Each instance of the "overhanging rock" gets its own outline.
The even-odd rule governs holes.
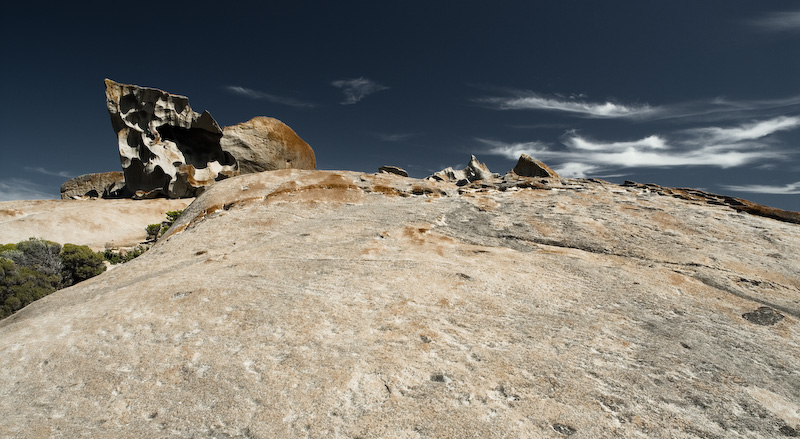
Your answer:
[[[118,137],[119,152],[127,189],[137,198],[150,198],[162,196],[173,198],[194,197],[215,181],[239,174],[236,158],[221,149],[220,142],[222,130],[207,110],[201,114],[192,111],[187,97],[171,94],[161,90],[119,83],[105,79],[107,106],[113,127]]]

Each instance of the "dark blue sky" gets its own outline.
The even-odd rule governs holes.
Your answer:
[[[0,200],[58,197],[60,184],[69,176],[120,169],[116,140],[105,107],[103,79],[154,87],[189,97],[194,111],[208,110],[223,127],[263,115],[282,119],[316,150],[318,168],[373,171],[387,163],[403,167],[420,178],[449,165],[463,167],[473,153],[495,172],[507,172],[521,151],[532,154],[567,176],[582,176],[701,188],[791,210],[800,209],[800,5],[795,0],[571,1],[513,2],[341,2],[183,3],[132,2],[81,6],[29,4],[6,6],[0,19],[3,91],[0,121]]]

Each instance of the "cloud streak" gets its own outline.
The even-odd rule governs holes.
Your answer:
[[[610,100],[597,102],[587,101],[584,94],[566,96],[559,94],[545,96],[531,91],[505,90],[506,96],[496,96],[473,99],[474,102],[495,110],[531,110],[558,113],[584,118],[600,119],[655,120],[691,118],[695,121],[736,120],[757,117],[767,117],[788,112],[800,110],[800,95],[777,99],[766,100],[738,101],[720,97],[702,101],[683,102],[665,105],[657,105],[615,102]]]
[[[788,11],[786,12],[774,12],[766,14],[749,22],[750,25],[760,31],[773,33],[782,32],[796,32],[800,31],[800,11]]]
[[[264,100],[273,103],[290,106],[297,108],[312,108],[317,106],[316,104],[302,101],[293,98],[274,95],[247,88],[238,86],[224,86],[225,89],[235,94],[253,99]]]
[[[765,138],[775,133],[800,128],[800,117],[781,117],[729,127],[710,127],[680,131],[669,137],[661,135],[652,135],[638,140],[617,142],[604,142],[581,136],[574,131],[568,132],[560,139],[561,147],[541,142],[506,143],[487,139],[475,139],[488,147],[487,153],[506,157],[513,160],[525,153],[541,159],[558,161],[566,176],[583,176],[588,172],[600,169],[614,169],[647,167],[652,168],[664,168],[680,166],[712,166],[722,168],[736,167],[767,160],[783,158],[787,153],[778,148],[772,147],[773,141]]]
[[[389,88],[369,79],[361,77],[362,78],[346,79],[332,81],[331,85],[341,89],[345,96],[345,100],[340,103],[343,105],[349,105],[357,103],[369,95],[379,91],[388,89]]]
[[[67,178],[71,178],[74,176],[72,173],[65,171],[51,171],[46,169],[42,167],[23,167],[26,171],[38,173],[46,175]]]
[[[570,113],[578,116],[592,118],[647,118],[661,110],[654,108],[646,104],[641,105],[635,104],[622,104],[609,101],[601,102],[586,102],[582,96],[566,98],[558,96],[547,97],[531,92],[516,92],[514,96],[502,97],[487,97],[476,99],[476,102],[498,110],[540,110]]]
[[[695,134],[699,141],[709,143],[739,142],[750,140],[757,140],[777,132],[792,130],[800,126],[800,117],[793,117],[781,116],[768,120],[751,123],[747,123],[737,127],[730,127],[726,128],[716,127],[710,127],[687,130],[686,133]]]
[[[44,199],[54,199],[58,198],[55,193],[48,193],[42,185],[37,184],[25,179],[12,178],[0,180],[0,202],[6,201]]]
[[[724,185],[723,187],[727,190],[739,192],[768,194],[791,195],[800,194],[800,181],[781,186],[763,185]]]

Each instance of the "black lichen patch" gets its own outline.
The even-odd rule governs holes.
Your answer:
[[[434,382],[445,382],[446,380],[445,376],[442,374],[433,374],[435,375],[431,375],[430,380]]]
[[[777,323],[785,317],[783,315],[771,308],[763,306],[754,311],[742,314],[743,318],[753,323],[766,326],[773,325]]]
[[[556,423],[552,425],[552,427],[555,431],[561,434],[568,436],[575,434],[577,431],[576,429],[570,426],[564,424]]]
[[[784,425],[779,428],[779,432],[783,435],[789,437],[800,437],[800,429],[796,429],[791,427],[787,425]]]

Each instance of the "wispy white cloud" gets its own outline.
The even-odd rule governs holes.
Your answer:
[[[750,26],[765,32],[781,32],[800,31],[800,11],[785,11],[783,12],[774,12],[765,14],[749,22]]]
[[[376,92],[390,88],[369,79],[361,77],[361,78],[337,80],[331,83],[333,86],[341,89],[345,96],[345,100],[340,103],[344,105],[354,104],[365,98],[367,96]]]
[[[58,198],[55,191],[49,193],[43,185],[24,179],[10,178],[0,180],[0,202],[4,201],[23,200],[46,199],[53,199]]]
[[[600,102],[587,102],[584,95],[566,97],[558,96],[544,96],[531,92],[512,91],[513,95],[504,97],[487,97],[476,99],[477,102],[499,110],[545,110],[571,113],[579,116],[593,118],[640,118],[652,116],[661,110],[654,108],[646,104],[624,104],[610,101]]]
[[[599,143],[579,136],[573,133],[564,140],[565,144],[577,150],[592,151],[613,151],[618,152],[633,149],[668,149],[664,139],[656,135],[652,135],[643,139],[632,141]]]
[[[747,123],[734,127],[709,127],[686,130],[686,133],[696,136],[698,141],[706,143],[715,143],[740,142],[747,140],[757,140],[777,132],[792,130],[800,126],[800,117],[791,117],[781,116],[772,119],[751,123]]]
[[[233,93],[253,99],[265,100],[266,101],[278,104],[290,106],[298,108],[312,108],[317,106],[316,104],[308,102],[301,101],[293,98],[274,95],[247,88],[238,86],[224,86],[225,89]]]
[[[560,140],[563,148],[542,142],[507,143],[486,139],[476,139],[488,147],[487,153],[515,159],[523,152],[543,160],[554,160],[560,163],[566,174],[579,175],[600,169],[636,168],[640,167],[661,168],[681,166],[709,166],[729,168],[785,157],[786,153],[765,137],[780,131],[800,128],[800,118],[781,117],[768,120],[741,124],[733,127],[711,127],[678,132],[669,137],[654,135],[633,141],[611,142],[598,141],[579,135],[576,131],[567,132]]]
[[[531,91],[511,90],[504,89],[499,92],[505,95],[479,98],[472,101],[496,110],[533,110],[558,112],[579,117],[599,119],[655,120],[672,119],[690,119],[695,122],[710,121],[739,120],[760,117],[770,117],[800,110],[800,95],[776,99],[740,101],[719,97],[707,100],[683,102],[660,105],[615,102],[610,100],[596,102],[588,101],[586,95],[567,95],[557,94],[546,96]]]
[[[418,133],[373,133],[374,136],[383,141],[388,142],[400,142],[405,141],[412,138],[421,135]]]
[[[23,167],[27,171],[38,173],[46,175],[61,177],[66,178],[71,178],[74,176],[72,173],[65,171],[51,171],[46,169],[42,167]]]
[[[587,174],[592,173],[598,170],[599,166],[590,165],[585,163],[567,162],[569,163],[564,163],[554,169],[560,176],[568,178],[586,178]]]
[[[724,188],[731,191],[753,193],[788,195],[800,194],[800,181],[780,186],[764,185],[723,185]]]

